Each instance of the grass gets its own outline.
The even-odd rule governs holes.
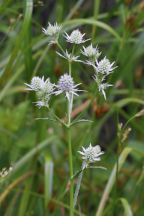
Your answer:
[[[143,63],[144,49],[144,1],[86,1],[82,0],[74,1],[35,1],[29,0],[21,1],[8,0],[0,2],[0,90],[0,170],[13,166],[13,170],[5,177],[0,177],[0,216],[26,216],[69,215],[69,171],[67,137],[67,130],[63,125],[52,121],[35,119],[48,117],[48,111],[44,108],[39,109],[32,103],[35,99],[35,94],[26,92],[24,83],[29,82],[34,75],[49,77],[54,83],[63,73],[67,72],[68,64],[55,54],[56,46],[48,46],[48,40],[42,33],[42,27],[46,27],[48,21],[53,23],[57,21],[63,25],[63,30],[69,33],[72,29],[79,28],[82,32],[86,32],[86,38],[91,38],[94,45],[98,45],[100,49],[111,61],[115,60],[118,67],[114,73],[110,76],[109,81],[115,85],[108,89],[106,102],[96,95],[96,87],[92,79],[93,72],[88,66],[77,63],[72,63],[72,70],[75,82],[83,83],[80,88],[88,91],[75,98],[73,116],[75,123],[78,118],[93,120],[90,122],[81,122],[72,126],[71,131],[74,173],[81,169],[81,158],[77,152],[83,146],[87,147],[91,141],[93,145],[99,144],[105,152],[101,161],[97,165],[105,166],[108,170],[88,169],[83,175],[78,201],[74,215],[103,216],[113,216],[130,215],[144,216],[144,204],[144,181],[143,161],[144,155],[144,121],[143,112],[136,114],[143,109],[144,103],[143,84],[144,80],[143,75],[144,67]],[[51,112],[55,111],[60,118],[64,118],[66,111],[64,99],[61,95],[50,101]],[[130,126],[131,130],[124,143],[122,141],[123,137]],[[118,137],[118,126],[121,122],[125,125]],[[74,187],[76,187],[77,176],[74,180]],[[64,41],[60,38],[62,44],[65,45]]]

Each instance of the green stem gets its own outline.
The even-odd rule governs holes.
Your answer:
[[[54,116],[57,121],[67,128],[67,126],[55,113],[49,108],[48,107],[48,111]]]
[[[58,41],[56,43],[59,48],[62,52],[64,56],[66,55],[64,50]]]
[[[71,61],[69,61],[69,74],[71,77]]]
[[[69,159],[70,175],[70,216],[73,216],[73,195],[74,187],[73,182],[74,184],[73,179],[73,168],[72,153],[71,137],[71,105],[72,95],[70,95],[70,99],[68,100],[67,113],[67,125],[69,126],[67,130],[68,132],[68,143],[69,155]],[[69,75],[71,75],[71,63],[69,60]]]
[[[94,3],[94,15],[93,17],[96,21],[97,19],[99,11],[100,1],[100,0],[95,0]],[[94,40],[96,30],[96,26],[93,26],[92,31],[92,43]]]
[[[69,154],[69,158],[70,172],[70,216],[73,216],[73,190],[74,192],[73,187],[73,177],[72,179],[73,173],[73,169],[72,156],[72,152],[71,137],[71,129],[69,126],[68,131],[68,142]]]

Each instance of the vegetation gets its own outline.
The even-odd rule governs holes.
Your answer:
[[[121,0],[115,1],[85,0],[69,1],[59,0],[55,1],[9,0],[0,1],[0,15],[1,19],[0,32],[0,140],[0,216],[28,216],[67,215],[110,216],[114,215],[139,216],[144,216],[144,171],[143,167],[144,149],[144,112],[143,107],[144,103],[143,76],[144,67],[143,63],[144,45],[144,1]],[[63,27],[59,38],[62,49],[71,49],[71,43],[68,44],[63,36],[65,31],[69,35],[73,30],[78,29],[85,34],[84,39],[92,38],[84,44],[86,46],[92,43],[95,48],[97,44],[103,59],[106,55],[110,62],[115,61],[114,67],[119,66],[107,78],[107,82],[114,85],[106,89],[106,96],[100,93],[93,76],[93,68],[86,64],[74,61],[68,62],[55,53],[61,49],[60,44],[50,44],[49,37],[42,32],[42,28],[47,28],[48,23],[57,23]],[[75,83],[82,83],[78,88],[85,91],[78,92],[79,96],[75,97],[71,117],[67,123],[70,112],[66,115],[67,109],[66,102],[67,98],[62,94],[52,97],[49,102],[49,107],[38,108],[33,102],[37,101],[36,94],[32,91],[27,92],[25,83],[30,84],[34,76],[49,78],[52,83],[56,83],[67,72],[72,68],[72,75]],[[100,145],[102,150],[101,160],[93,163],[92,169],[86,169],[82,171],[82,145],[86,150],[91,142],[93,146]],[[72,184],[78,193],[77,202],[73,212],[72,207],[73,197]],[[83,44],[79,44],[75,49],[75,56],[80,55],[80,59],[85,62],[85,57],[80,53]],[[78,121],[81,119],[87,119],[92,121]],[[72,148],[72,159],[70,152],[70,143]],[[73,174],[69,162],[73,164]],[[69,123],[73,125],[69,130]],[[97,169],[102,167],[106,169]]]

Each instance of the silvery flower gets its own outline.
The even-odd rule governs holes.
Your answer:
[[[102,152],[100,147],[101,146],[97,145],[93,147],[91,144],[91,142],[88,148],[85,148],[82,146],[83,151],[78,151],[82,156],[83,161],[84,159],[83,168],[84,169],[88,167],[90,163],[94,163],[94,162],[102,160],[100,159],[100,155],[104,154],[103,150]]]
[[[49,26],[45,29],[46,28],[42,28],[42,32],[48,36],[50,37],[50,44],[52,44],[56,43],[57,39],[58,41],[59,34],[62,28],[62,26],[61,26],[56,23],[53,25],[52,26],[49,22],[48,25]]]
[[[103,57],[105,58],[98,62],[96,59],[96,65],[97,63],[96,69],[97,73],[99,73],[103,74],[108,75],[116,68],[117,68],[117,66],[115,67],[111,67],[113,66],[115,62],[110,63],[110,61],[105,57]]]
[[[68,42],[76,44],[86,43],[85,42],[91,39],[83,40],[83,38],[85,34],[86,33],[82,34],[78,29],[73,31],[72,32],[69,36],[66,32],[65,35],[65,36]]]
[[[95,57],[96,59],[101,55],[101,51],[100,53],[96,45],[95,49],[92,45],[93,44],[89,45],[88,47],[84,47],[83,45],[83,50],[81,50],[81,53],[86,56],[89,57]]]
[[[70,52],[70,55],[66,49],[66,51],[65,56],[58,52],[56,52],[57,54],[63,58],[68,59],[66,60],[73,62],[71,61],[79,62],[83,62],[77,58],[79,58],[79,56],[73,56]]]
[[[58,91],[55,92],[56,95],[58,95],[64,92],[65,92],[67,98],[70,99],[70,94],[74,95],[73,94],[78,96],[77,92],[81,90],[79,90],[75,87],[79,86],[77,85],[81,85],[79,84],[75,85],[73,79],[70,75],[66,74],[65,74],[61,76],[58,82],[57,87]]]
[[[44,106],[48,107],[48,103],[50,99],[50,97],[53,93],[54,95],[55,84],[53,84],[51,83],[49,78],[44,81],[44,77],[40,78],[41,77],[33,77],[31,81],[31,84],[24,83],[30,88],[27,88],[27,90],[36,91],[36,94],[39,100],[38,102],[35,102],[39,107]]]
[[[96,82],[98,86],[99,92],[101,92],[103,95],[106,101],[106,96],[105,89],[113,85],[107,83],[103,83],[103,82],[105,78],[103,77],[101,77],[101,81],[99,77],[98,79],[98,74],[94,76],[93,77],[93,78]]]
[[[32,91],[39,91],[42,87],[43,89],[44,81],[44,77],[41,78],[37,76],[36,76],[32,78],[31,83],[31,84],[24,83],[26,84],[24,85],[26,85],[30,88],[25,89],[28,90],[32,90],[30,91],[34,90]]]

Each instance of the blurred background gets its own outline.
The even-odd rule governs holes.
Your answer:
[[[68,63],[56,54],[57,46],[49,46],[48,39],[42,32],[42,27],[46,28],[48,24],[57,22],[63,25],[63,31],[69,32],[78,27],[82,33],[86,33],[85,38],[92,38],[91,42],[102,51],[102,57],[106,56],[111,62],[115,61],[118,67],[109,78],[109,82],[114,86],[107,90],[107,101],[104,101],[103,96],[99,95],[92,77],[94,72],[91,67],[76,62],[72,63],[72,74],[76,83],[82,83],[81,88],[87,91],[74,99],[74,110],[71,118],[91,119],[93,123],[83,122],[75,125],[72,129],[73,160],[75,172],[80,169],[82,161],[77,152],[83,146],[87,147],[90,142],[94,145],[100,145],[105,152],[99,164],[105,166],[108,170],[88,169],[84,175],[78,200],[77,212],[74,214],[92,216],[96,214],[104,190],[114,165],[118,159],[121,152],[128,146],[131,150],[123,162],[123,166],[113,183],[102,215],[110,216],[133,215],[144,216],[144,165],[143,161],[144,153],[144,119],[143,115],[144,95],[143,83],[144,79],[144,1],[128,0],[107,0],[103,1],[97,0],[47,0],[40,1],[34,0],[0,0],[0,7],[0,172],[0,216],[21,216],[68,215],[69,209],[69,173],[67,139],[67,132],[61,125],[54,121],[36,120],[36,118],[45,118],[49,116],[46,108],[38,109],[33,102],[36,101],[35,93],[26,92],[24,83],[30,83],[33,76],[50,77],[51,81],[56,83],[60,76],[68,71]],[[66,107],[64,95],[60,95],[51,99],[50,106],[61,119],[65,118]],[[60,41],[63,47],[70,49],[71,47],[61,34]],[[121,129],[120,123],[127,124],[123,130],[120,137],[119,133]],[[80,46],[75,55],[79,54]]]

